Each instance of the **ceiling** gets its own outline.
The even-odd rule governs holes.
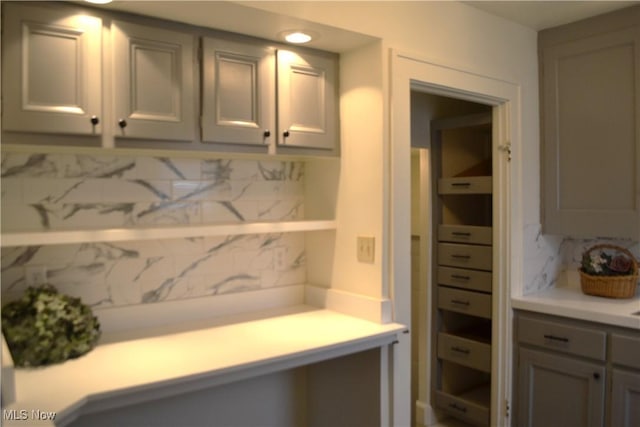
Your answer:
[[[277,39],[276,35],[284,30],[298,28],[303,28],[323,35],[314,41],[308,46],[324,50],[336,52],[344,52],[373,41],[373,37],[349,31],[270,12],[257,8],[244,5],[242,1],[214,1],[210,0],[190,1],[165,0],[161,1],[119,0],[97,7],[139,14],[249,35],[272,40]],[[640,4],[640,0],[630,1],[540,1],[462,1],[467,5],[521,24],[536,31],[579,20],[636,4]]]
[[[538,0],[540,1],[466,1],[462,2],[471,6],[518,23],[537,31],[576,21],[640,3],[639,1],[550,1]]]

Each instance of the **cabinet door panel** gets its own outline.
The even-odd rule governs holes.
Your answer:
[[[519,418],[518,425],[522,427],[602,427],[604,420],[605,366],[576,360],[572,358],[521,348],[519,354]]]
[[[336,63],[333,59],[307,54],[294,53],[290,51],[281,50],[277,52],[278,70],[278,115],[279,143],[286,146],[328,149],[334,149],[337,142],[337,123],[336,78],[337,74]]]
[[[544,172],[545,194],[544,199],[545,231],[549,233],[589,237],[599,236],[636,238],[640,232],[640,113],[640,26],[549,46],[542,50],[543,69],[542,82],[544,93],[543,100]]]
[[[202,140],[206,142],[262,145],[275,138],[275,50],[270,47],[215,39],[203,38],[203,93]]]
[[[640,374],[635,372],[626,371],[614,369],[612,381],[611,425],[617,427],[631,427],[640,425]]]
[[[193,75],[193,36],[186,34],[121,22],[113,23],[115,84],[114,88],[116,119],[126,121],[126,127],[119,127],[115,122],[116,136],[124,137],[178,140],[192,140],[194,136]]]
[[[99,121],[101,113],[101,21],[98,17],[76,15],[63,9],[53,9],[7,4],[5,10],[8,17],[3,38],[4,65],[3,70],[3,126],[4,130],[38,132],[80,134],[99,134],[101,130],[100,122],[93,124],[91,119],[94,115]]]

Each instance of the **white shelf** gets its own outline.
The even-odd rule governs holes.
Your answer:
[[[328,310],[300,305],[284,315],[268,318],[98,346],[85,356],[59,364],[37,369],[15,369],[15,382],[18,392],[16,401],[6,407],[10,410],[23,411],[31,415],[33,410],[56,413],[56,425],[63,425],[81,415],[109,407],[114,408],[131,404],[132,399],[144,396],[149,399],[185,393],[313,363],[392,344],[406,327],[396,323],[378,324]],[[39,425],[52,426],[51,422],[32,420],[6,421],[7,426]]]
[[[19,246],[65,244],[91,242],[107,242],[185,238],[208,236],[291,232],[333,230],[336,228],[336,222],[332,220],[312,220],[304,221],[267,222],[202,225],[192,225],[145,228],[122,228],[87,230],[65,230],[30,232],[14,232],[2,233],[0,243],[1,247]]]

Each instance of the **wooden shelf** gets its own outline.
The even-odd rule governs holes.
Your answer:
[[[130,228],[122,228],[87,230],[65,230],[26,232],[14,232],[2,233],[0,243],[1,247],[82,243],[87,242],[107,242],[185,238],[208,236],[294,232],[332,230],[336,229],[336,222],[332,220],[306,220],[302,221],[266,222],[228,224],[193,225],[128,229]]]

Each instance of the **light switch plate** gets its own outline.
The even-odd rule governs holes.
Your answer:
[[[366,236],[357,236],[357,258],[359,262],[373,263],[375,258],[375,238]]]

